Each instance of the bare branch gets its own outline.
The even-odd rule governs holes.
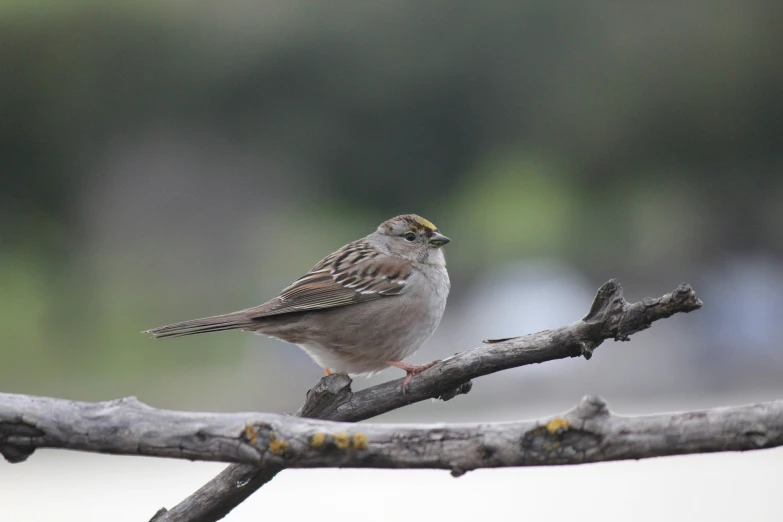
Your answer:
[[[402,379],[384,383],[351,395],[350,381],[338,374],[326,377],[308,393],[308,398],[298,415],[314,418],[348,421],[360,421],[417,402],[431,398],[449,399],[470,390],[471,379],[506,369],[558,359],[583,356],[588,360],[603,340],[612,339],[626,341],[631,334],[649,328],[653,321],[699,309],[703,304],[688,284],[682,284],[672,292],[658,298],[648,298],[630,305],[624,298],[621,285],[613,278],[599,289],[589,312],[582,320],[555,330],[549,330],[515,338],[486,341],[486,345],[478,347],[443,361],[412,379],[405,397],[400,392]],[[154,519],[159,522],[209,522],[220,519],[276,475],[281,468],[232,465],[169,511],[157,513]]]
[[[262,467],[234,464],[225,468],[222,472],[170,510],[163,508],[157,512],[150,522],[207,522],[221,519],[258,489],[271,480],[283,469],[272,465]],[[296,415],[303,417],[324,419],[333,414],[334,410],[342,404],[351,399],[351,379],[345,374],[333,374],[321,379],[307,394],[305,403]]]
[[[569,325],[515,338],[485,341],[486,345],[450,357],[415,377],[411,382],[405,395],[400,394],[401,380],[388,382],[358,392],[348,401],[338,407],[333,415],[329,416],[330,420],[353,421],[364,420],[413,403],[447,394],[474,378],[517,367],[559,359],[583,356],[587,359],[591,358],[594,350],[606,339],[627,341],[632,334],[650,327],[653,322],[681,312],[685,313],[699,309],[703,304],[688,284],[681,284],[675,291],[658,298],[649,298],[631,305],[624,300],[621,284],[615,280],[610,280],[600,288],[589,312],[585,318]]]
[[[128,455],[140,455],[242,463],[257,466],[269,465],[279,469],[337,467],[368,468],[422,468],[449,469],[455,476],[480,468],[576,464],[706,452],[755,450],[783,445],[783,401],[693,412],[631,417],[613,415],[600,398],[586,396],[578,406],[560,416],[534,421],[475,424],[400,425],[343,423],[264,413],[192,413],[155,409],[133,398],[97,403],[91,403],[0,393],[0,451],[7,456],[6,447],[15,448],[9,453],[12,461],[22,452],[44,447]]]

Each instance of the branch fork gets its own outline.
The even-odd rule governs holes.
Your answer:
[[[101,403],[80,403],[56,399],[0,394],[0,451],[9,462],[22,462],[41,446],[127,454],[138,454],[234,462],[214,479],[169,511],[162,509],[152,519],[158,522],[218,520],[283,469],[294,467],[425,467],[447,469],[456,476],[480,467],[521,466],[580,463],[695,452],[755,449],[783,445],[783,402],[694,413],[625,418],[611,414],[602,399],[586,396],[578,406],[562,415],[538,421],[474,425],[401,426],[370,424],[342,424],[328,421],[357,422],[429,398],[448,400],[471,391],[472,379],[511,368],[569,357],[591,357],[605,339],[624,341],[658,320],[700,309],[702,303],[687,283],[662,296],[628,304],[619,283],[612,279],[600,287],[586,317],[567,326],[518,337],[488,340],[482,346],[457,354],[414,376],[405,395],[401,393],[402,378],[353,393],[349,377],[338,373],[322,378],[307,394],[305,403],[293,417],[267,414],[208,414],[158,410],[131,398]]]

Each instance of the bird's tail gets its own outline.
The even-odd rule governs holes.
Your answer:
[[[252,320],[243,312],[233,312],[233,313],[185,321],[155,328],[142,332],[150,334],[155,338],[175,337],[205,333],[246,328],[252,324]]]

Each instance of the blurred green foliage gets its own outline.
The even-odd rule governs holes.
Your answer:
[[[600,5],[576,0],[478,3],[468,0],[244,3],[37,1],[4,1],[0,5],[0,383],[4,390],[46,392],[65,382],[76,393],[116,389],[117,383],[144,372],[152,381],[174,369],[237,364],[241,351],[214,351],[214,341],[194,338],[187,360],[176,350],[150,349],[139,330],[193,315],[207,315],[258,303],[341,244],[367,233],[382,219],[404,211],[425,214],[456,240],[449,250],[457,293],[481,268],[524,257],[559,257],[600,278],[642,273],[649,278],[685,273],[729,251],[761,250],[783,255],[779,223],[783,221],[780,137],[783,133],[781,6],[764,1]],[[175,162],[201,151],[205,156],[182,166]],[[106,380],[94,387],[83,379]],[[218,166],[198,164],[214,157]],[[178,138],[194,148],[177,148]]]
[[[472,237],[475,245],[485,256],[482,262],[497,263],[509,258],[545,255],[566,256],[569,252],[571,224],[577,219],[576,213],[578,197],[572,193],[571,178],[546,161],[518,154],[510,156],[502,155],[489,158],[486,164],[479,164],[460,186],[451,204],[455,210],[465,208],[465,212],[455,212],[448,224],[456,229],[459,237]]]

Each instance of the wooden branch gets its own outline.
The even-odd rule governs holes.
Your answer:
[[[133,398],[95,403],[0,393],[0,451],[14,463],[25,459],[18,457],[43,447],[127,455],[140,455],[241,463],[257,466],[270,465],[280,469],[338,467],[365,468],[429,468],[450,470],[455,477],[479,468],[576,464],[708,452],[753,450],[783,445],[783,401],[682,413],[630,417],[611,414],[602,399],[588,396],[576,407],[562,415],[536,421],[472,424],[397,425],[343,423],[264,413],[193,413],[155,409]]]
[[[323,378],[308,394],[306,402],[297,415],[313,418],[348,421],[360,421],[413,403],[432,398],[449,399],[471,390],[471,379],[506,369],[558,359],[583,356],[589,360],[595,349],[606,339],[627,341],[631,334],[649,328],[653,321],[699,309],[703,304],[688,284],[682,284],[672,292],[658,298],[649,298],[630,305],[624,298],[621,285],[614,278],[600,287],[587,315],[581,320],[563,327],[514,338],[486,341],[484,345],[445,360],[415,377],[410,383],[407,394],[403,396],[400,391],[402,379],[381,384],[352,394],[348,377],[337,374]],[[282,469],[271,465],[263,468],[244,465],[231,465],[213,479],[169,511],[160,510],[153,519],[157,522],[210,522],[220,519],[275,476]]]
[[[206,522],[220,520],[257,490],[276,476],[283,468],[272,465],[261,467],[237,464],[232,464],[207,483],[170,510],[162,508],[154,515],[150,522]],[[351,399],[351,380],[346,374],[333,374],[321,379],[307,394],[305,403],[295,415],[302,417],[321,419],[328,418],[338,407]]]
[[[381,384],[358,392],[348,401],[337,407],[333,415],[328,416],[330,420],[353,421],[364,420],[413,403],[432,398],[451,397],[457,389],[474,378],[517,367],[560,359],[583,356],[589,360],[597,347],[605,340],[628,341],[630,335],[650,327],[653,322],[681,312],[686,313],[701,308],[702,303],[688,284],[682,284],[674,291],[659,298],[649,298],[631,305],[625,301],[621,285],[615,280],[610,280],[600,288],[589,312],[583,319],[569,325],[519,337],[486,341],[484,346],[452,356],[413,378],[405,395],[400,393],[402,379]]]
[[[427,398],[449,399],[470,390],[470,379],[510,368],[570,357],[591,357],[594,350],[606,339],[627,340],[631,334],[647,328],[655,321],[680,312],[688,312],[701,308],[702,304],[688,284],[680,285],[675,291],[661,297],[630,304],[625,301],[620,284],[613,280],[601,286],[588,314],[581,320],[563,327],[516,338],[486,341],[487,345],[462,353],[441,362],[413,379],[405,396],[401,392],[401,379],[377,386],[352,394],[348,376],[334,375],[324,378],[308,394],[307,400],[296,416],[348,421],[360,421]],[[267,441],[267,451],[260,453],[230,438],[221,443],[204,432],[190,435],[208,439],[227,452],[226,445],[234,450],[233,462],[245,462],[254,454],[258,456],[253,465],[238,464],[230,466],[219,475],[170,511],[163,509],[154,516],[155,521],[208,521],[220,519],[282,469],[293,465],[282,457],[300,445],[288,446],[281,456],[270,457],[272,447],[270,433],[257,427],[269,426],[268,422],[254,416],[257,422],[248,424],[257,430],[256,441]],[[0,425],[0,444],[7,459],[14,461],[24,460],[37,446],[24,440],[40,440],[41,434],[31,430],[29,423],[10,421]],[[325,432],[324,446],[328,448],[344,445],[343,439],[327,438],[336,432]],[[349,431],[345,426],[341,432],[349,435],[349,445],[355,445],[356,433],[365,433],[363,425],[360,431]],[[196,458],[190,445],[177,449],[183,458]],[[469,463],[452,459],[457,465],[444,466],[457,471],[470,468]],[[156,446],[140,445],[140,451],[158,451]],[[85,433],[85,445],[95,433]],[[6,437],[16,423],[13,439]],[[568,437],[572,437],[578,431],[567,429]],[[287,431],[282,440],[289,444]],[[115,409],[124,403],[114,402]],[[151,408],[136,404],[142,410]],[[134,401],[124,400],[126,405]]]

